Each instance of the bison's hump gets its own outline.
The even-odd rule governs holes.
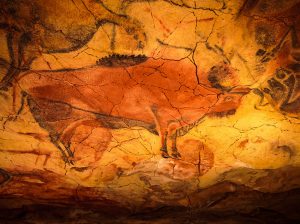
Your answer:
[[[148,58],[147,56],[143,55],[127,55],[113,54],[108,56],[107,56],[98,60],[97,63],[97,65],[109,67],[127,67],[132,66],[145,62]]]

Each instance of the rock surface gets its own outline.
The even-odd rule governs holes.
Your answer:
[[[300,219],[297,209],[300,204],[300,45],[300,1],[234,0],[191,1],[165,0],[144,1],[140,0],[124,1],[68,0],[64,1],[26,0],[2,0],[0,6],[0,223],[233,223],[298,223]]]

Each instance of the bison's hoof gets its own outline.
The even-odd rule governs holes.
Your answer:
[[[173,151],[172,156],[172,158],[176,159],[180,159],[181,157],[180,153],[177,151]]]
[[[166,149],[161,149],[162,154],[161,154],[163,158],[170,158],[170,157]]]

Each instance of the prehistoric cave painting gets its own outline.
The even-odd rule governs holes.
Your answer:
[[[51,1],[43,0],[4,0],[0,2],[0,29],[6,31],[7,44],[9,50],[10,62],[1,57],[1,64],[8,68],[6,74],[0,82],[0,90],[7,89],[14,77],[20,73],[20,71],[29,69],[32,61],[43,53],[51,53],[68,52],[76,50],[86,45],[96,32],[100,26],[108,23],[120,26],[137,41],[136,49],[140,49],[145,46],[146,36],[140,23],[125,14],[119,14],[112,11],[104,5],[102,1],[92,0],[69,0],[65,1],[55,0]],[[111,41],[114,41],[113,34],[112,35]],[[115,45],[112,42],[111,46]]]
[[[119,26],[122,28],[136,40],[136,50],[143,49],[146,44],[147,38],[142,26],[141,22],[129,17],[126,13],[126,9],[133,3],[150,2],[146,0],[120,1],[113,1],[113,5],[117,5],[116,12],[110,8],[111,3],[100,0],[68,0],[63,2],[58,0],[54,0],[50,2],[45,0],[4,0],[0,2],[0,29],[6,32],[7,45],[9,50],[9,61],[4,58],[0,58],[1,67],[5,67],[6,73],[0,82],[0,90],[7,90],[15,76],[16,76],[22,71],[30,69],[32,62],[43,53],[58,53],[74,51],[86,45],[101,26],[108,23]],[[190,3],[173,1],[164,1],[177,7],[217,11],[226,8],[225,2],[218,8],[212,8],[199,6],[195,3],[191,4]],[[114,50],[115,42],[115,28],[111,36],[111,50]]]
[[[230,90],[231,87],[227,84],[226,86],[227,80],[235,80],[236,78],[234,75],[234,71],[232,70],[228,64],[224,63],[221,64],[216,66],[213,66],[210,70],[208,74],[208,79],[212,86],[213,87],[221,90],[226,91]],[[236,80],[235,82],[236,86],[238,84]]]
[[[99,211],[115,205],[125,213],[154,210],[165,212],[161,208],[170,206],[172,211],[182,210],[182,205],[188,209],[190,218],[186,223],[194,222],[191,212],[195,209],[211,210],[226,211],[235,214],[242,209],[248,217],[251,210],[261,205],[261,196],[299,188],[299,112],[299,50],[300,0],[212,0],[208,1],[180,0],[48,0],[0,0],[0,74],[3,78],[0,87],[0,208],[4,197],[19,201],[28,199],[34,203],[49,203],[82,206]],[[7,205],[14,204],[4,200]]]
[[[257,71],[263,72],[265,67],[270,61],[279,59],[281,65],[287,59],[280,57],[282,49],[286,47],[287,42],[291,42],[292,45],[289,50],[299,47],[298,41],[299,29],[299,10],[300,2],[296,0],[288,1],[248,0],[246,0],[240,9],[237,18],[241,20],[246,21],[245,25],[247,26],[247,35],[251,35],[259,48],[256,52],[257,62]]]
[[[300,76],[297,71],[297,73],[283,68],[278,68],[275,73],[275,76],[269,79],[266,83],[263,91],[273,106],[280,111],[284,113],[293,114],[295,115],[300,113]]]
[[[299,76],[300,68],[300,60],[299,55],[300,51],[299,38],[299,22],[295,22],[293,26],[289,29],[284,37],[276,48],[276,55],[274,52],[267,57],[268,61],[269,61],[276,56],[275,60],[278,67],[276,69],[270,77],[261,85],[261,89],[258,93],[262,98],[262,102],[264,95],[268,100],[272,106],[283,113],[294,116],[300,113],[300,74]],[[262,52],[257,55],[266,58],[266,53],[267,52]],[[289,40],[284,41],[288,36]]]
[[[51,142],[61,151],[63,159],[65,162],[73,164],[77,157],[76,150],[71,148],[71,143],[81,142],[76,137],[74,138],[75,133],[82,125],[85,130],[92,128],[92,129],[99,128],[104,128],[105,131],[97,135],[98,140],[96,157],[101,157],[101,155],[106,149],[111,139],[110,129],[127,128],[138,126],[143,127],[153,133],[157,134],[154,125],[145,122],[102,114],[97,113],[97,111],[89,111],[64,102],[46,99],[41,96],[41,98],[35,98],[23,91],[23,96],[27,99],[27,103],[35,119],[39,124],[40,126],[48,131]]]
[[[251,16],[260,15],[275,16],[279,14],[281,14],[288,11],[289,12],[297,12],[297,9],[292,7],[297,5],[300,2],[297,0],[296,1],[292,0],[284,1],[286,0],[245,0],[241,6],[239,10],[238,16],[243,15]]]
[[[137,55],[139,56],[131,55],[122,55],[115,54],[99,59],[96,63],[97,65],[111,67],[119,67],[121,66],[126,67],[135,65],[146,61],[147,59],[148,58],[144,55]]]
[[[138,126],[143,127],[153,133],[158,133],[161,139],[161,149],[163,157],[168,158],[168,140],[172,141],[172,157],[177,158],[181,157],[176,145],[176,138],[185,135],[188,131],[201,122],[206,115],[214,116],[221,116],[233,114],[240,104],[243,95],[249,92],[250,88],[233,87],[226,91],[211,87],[204,73],[200,82],[208,84],[198,85],[195,75],[196,71],[195,65],[188,60],[176,61],[150,58],[146,60],[146,56],[118,56],[114,55],[109,58],[105,58],[99,61],[97,66],[82,69],[66,71],[36,71],[25,74],[17,83],[27,97],[29,106],[40,126],[49,131],[51,140],[61,151],[65,160],[73,155],[69,148],[69,137],[79,123],[77,119],[83,119],[85,123],[90,125],[111,128],[120,128]],[[66,154],[58,142],[65,144]],[[67,128],[71,123],[73,128]],[[65,124],[67,120],[69,124]]]
[[[264,101],[265,97],[271,105],[280,112],[294,117],[298,116],[300,108],[299,87],[299,33],[299,29],[300,25],[299,21],[299,1],[267,1],[263,0],[251,1],[245,1],[239,12],[238,19],[241,16],[248,18],[247,25],[249,28],[248,34],[252,35],[256,43],[259,48],[256,52],[257,64],[256,70],[262,73],[266,72],[267,77],[265,81],[261,80],[260,90],[256,89],[254,92],[261,96],[260,106]]]

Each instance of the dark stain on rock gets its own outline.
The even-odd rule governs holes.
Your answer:
[[[260,0],[245,0],[238,13],[237,16],[238,17],[243,14],[244,15],[248,15],[256,6],[259,1]]]
[[[0,187],[11,179],[11,175],[6,171],[5,170],[0,168]]]

